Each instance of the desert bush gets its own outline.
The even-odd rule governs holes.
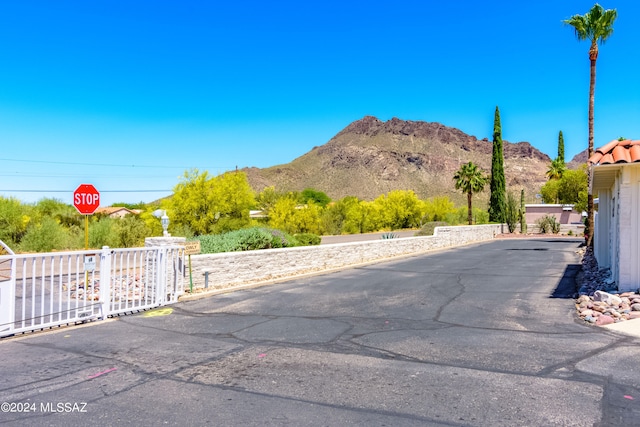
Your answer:
[[[270,228],[262,228],[272,235],[271,248],[275,248],[290,247],[299,246],[299,242],[291,235],[281,230]]]
[[[456,209],[454,203],[450,200],[448,196],[440,196],[438,197],[434,197],[421,202],[422,218],[423,223],[437,221],[441,221],[449,214],[455,213]]]
[[[19,200],[13,197],[7,198],[0,196],[0,239],[10,246],[17,246],[22,238],[25,234],[30,221],[29,211],[29,207],[21,204]]]
[[[305,246],[320,245],[321,241],[321,237],[315,234],[309,233],[299,233],[301,234],[296,234],[293,236],[297,241],[300,245]]]
[[[423,225],[421,229],[416,233],[416,236],[430,236],[434,234],[434,231],[436,227],[443,226],[448,226],[449,224],[445,222],[439,221],[435,221],[433,222],[429,222]]]
[[[525,201],[524,189],[521,190],[520,201],[519,219],[520,225],[520,231],[523,235],[527,233],[526,212]]]
[[[519,216],[519,209],[518,202],[515,196],[512,192],[508,192],[505,207],[505,221],[508,227],[509,232],[512,233],[515,231],[518,222]]]
[[[186,237],[188,239],[192,238],[194,236],[194,232],[193,231],[188,225],[184,224],[180,224],[172,225],[170,223],[169,230],[172,236]],[[148,235],[153,235],[151,231],[150,229],[150,234]]]
[[[489,215],[488,211],[480,209],[481,208],[474,208],[473,211],[473,216],[475,220],[475,224],[477,225],[484,224],[489,224]]]
[[[455,225],[468,224],[468,207],[459,207],[455,212],[445,215],[444,220],[448,225]],[[489,215],[487,211],[479,208],[474,207],[472,210],[472,216],[474,224],[478,225],[481,224],[489,224]]]
[[[555,216],[551,215],[545,215],[544,217],[537,219],[536,223],[539,228],[540,232],[544,234],[549,233],[558,234],[560,230],[560,223],[557,222]]]
[[[43,217],[40,223],[30,225],[20,243],[20,252],[49,252],[55,249],[64,249],[68,247],[69,241],[68,231],[54,219],[50,217]]]
[[[106,217],[94,222],[90,221],[89,230],[89,248],[100,248],[104,246],[115,247],[119,247],[119,237],[114,225],[114,219]]]
[[[386,232],[381,235],[381,239],[386,240],[390,239],[394,239],[399,238],[399,234],[391,232]]]
[[[213,253],[243,251],[298,246],[298,241],[292,236],[279,230],[261,227],[255,227],[228,232],[223,234],[198,236],[197,238],[201,243],[201,253]]]
[[[117,241],[120,247],[124,247],[126,248],[131,247],[144,246],[144,239],[151,234],[151,231],[143,220],[136,216],[132,215],[128,215],[123,218],[118,220],[113,223],[117,237]]]

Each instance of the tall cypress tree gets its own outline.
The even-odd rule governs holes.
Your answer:
[[[565,163],[564,142],[563,135],[562,131],[559,131],[558,142],[558,153],[557,157],[562,163],[563,164]]]
[[[503,143],[501,133],[500,113],[496,105],[494,120],[493,143],[492,163],[490,187],[489,220],[492,222],[504,223],[505,215],[505,200],[506,194],[504,170],[504,164]]]

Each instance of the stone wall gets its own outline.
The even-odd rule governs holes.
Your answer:
[[[474,242],[490,240],[502,231],[501,225],[483,225],[477,226],[436,227],[433,236],[416,237],[323,245],[227,253],[191,255],[191,263],[194,292],[205,290],[205,273],[208,273],[208,290],[221,289],[237,286],[248,285],[271,280],[282,279],[312,273],[332,270],[430,251],[436,249],[462,245]]]

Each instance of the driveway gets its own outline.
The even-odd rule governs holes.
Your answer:
[[[579,260],[576,253],[580,239],[503,239],[499,240],[211,297],[90,325],[0,341],[0,400],[24,412],[0,413],[0,424],[29,426],[48,425],[81,426],[90,425],[335,426],[543,426],[560,425],[585,426],[639,425],[640,413],[640,340],[578,322],[570,295]]]

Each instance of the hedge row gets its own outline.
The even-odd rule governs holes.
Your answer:
[[[201,254],[213,253],[243,251],[276,248],[280,248],[311,245],[316,245],[320,244],[320,237],[314,234],[298,234],[293,236],[280,230],[263,227],[255,227],[251,228],[237,230],[221,234],[209,235],[202,235],[194,238],[194,240],[199,240],[201,244]]]

